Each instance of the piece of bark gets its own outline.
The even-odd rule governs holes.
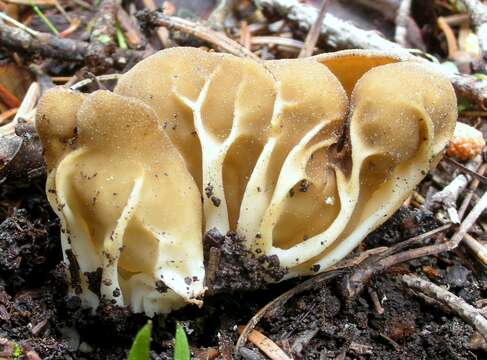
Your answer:
[[[34,36],[18,28],[8,26],[4,23],[0,22],[0,47],[26,55],[40,55],[41,57],[79,63],[85,63],[87,58],[88,50],[90,44],[87,42],[63,38],[58,37],[47,33],[39,33]],[[134,63],[149,55],[144,52],[117,48],[115,52],[109,56],[113,61],[113,66],[118,69],[123,69],[130,63]],[[102,57],[102,54],[92,54],[92,56]]]

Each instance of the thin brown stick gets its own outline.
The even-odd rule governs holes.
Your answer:
[[[456,37],[451,27],[450,26],[443,17],[438,17],[437,22],[438,27],[440,28],[445,36],[448,50],[448,58],[452,59],[458,51],[458,47]]]
[[[465,321],[471,325],[487,340],[487,320],[482,315],[479,310],[466,302],[461,298],[441,287],[427,280],[418,277],[414,275],[403,275],[401,279],[408,287],[421,292],[447,306],[461,317]]]
[[[139,48],[145,45],[147,42],[144,35],[141,32],[137,23],[136,25],[130,16],[120,4],[117,4],[117,20],[119,21],[120,25],[124,31],[126,37],[129,44],[132,48]]]
[[[254,315],[243,329],[237,342],[235,350],[235,353],[238,353],[239,349],[244,346],[250,333],[262,318],[265,315],[275,309],[283,305],[294,296],[304,291],[311,289],[320,284],[338,276],[343,274],[343,271],[339,270],[333,270],[335,271],[326,272],[309,279],[284,293],[277,297],[262,308]]]
[[[487,207],[487,191],[482,196],[477,203],[466,217],[458,230],[453,236],[450,241],[451,248],[449,250],[456,248],[465,235],[471,227],[477,220],[481,214]]]
[[[29,55],[41,55],[42,57],[74,62],[82,64],[86,59],[89,43],[65,38],[61,38],[47,33],[38,33],[34,36],[19,28],[10,27],[0,21],[0,46],[19,53]],[[115,67],[122,68],[126,66],[129,61],[137,61],[143,58],[147,55],[145,52],[132,50],[117,49],[111,56]],[[96,54],[93,56],[102,56]]]
[[[162,47],[162,48],[166,48],[170,46],[169,33],[168,29],[161,27],[160,27],[156,29],[156,34]],[[151,11],[156,11],[158,8],[154,0],[142,0],[142,2],[146,9],[150,10]]]
[[[362,292],[366,285],[373,276],[384,271],[394,265],[427,255],[432,251],[436,250],[437,245],[427,246],[402,252],[398,252],[408,247],[422,243],[435,235],[445,231],[451,227],[451,224],[447,224],[438,228],[402,242],[392,247],[388,250],[381,254],[379,259],[375,258],[363,263],[363,266],[359,267],[352,273],[344,278],[343,285],[347,298],[352,299]]]
[[[250,49],[251,47],[252,40],[251,39],[251,34],[249,30],[247,21],[242,21],[240,24],[240,42],[245,48]]]
[[[3,125],[8,122],[9,119],[13,117],[17,113],[18,109],[18,107],[14,108],[7,110],[0,114],[0,125]]]
[[[463,241],[469,248],[483,265],[487,266],[487,248],[478,241],[472,236],[468,234],[466,234],[463,240]]]
[[[421,248],[408,250],[385,258],[359,271],[354,272],[350,277],[345,279],[345,284],[344,288],[348,299],[353,299],[362,292],[366,285],[373,276],[383,272],[392,266],[421,257],[434,255],[451,250],[447,243],[442,243],[442,244],[426,246]]]
[[[306,37],[304,45],[300,52],[298,57],[301,58],[308,57],[312,55],[319,37],[324,18],[325,18],[326,10],[330,0],[322,0],[321,3],[318,14],[315,21],[311,27]]]
[[[143,22],[153,27],[157,27],[162,26],[166,27],[170,30],[183,32],[191,35],[212,45],[221,51],[223,51],[237,56],[250,58],[256,60],[261,60],[248,49],[226,36],[224,33],[215,31],[201,24],[193,22],[189,20],[173,16],[167,16],[159,12],[146,10],[139,13],[138,18]]]
[[[463,219],[464,213],[465,215],[466,210],[470,203],[473,195],[480,183],[480,181],[478,178],[474,178],[471,183],[467,193],[465,196],[463,201],[458,212],[459,219]],[[483,176],[484,174],[487,170],[487,163],[485,163],[479,168],[478,173],[479,175]]]
[[[487,111],[463,111],[459,113],[461,116],[470,117],[487,117]]]
[[[272,360],[292,360],[277,344],[260,332],[256,330],[252,330],[248,336],[248,340],[252,343],[258,348]],[[242,333],[245,327],[241,326],[239,328],[239,333]]]
[[[0,85],[0,101],[4,103],[7,107],[12,108],[16,108],[20,106],[20,102],[19,99],[6,88],[1,84]]]

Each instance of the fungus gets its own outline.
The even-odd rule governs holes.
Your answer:
[[[464,123],[458,122],[455,128],[454,134],[448,145],[447,151],[447,155],[464,161],[471,160],[481,153],[485,145],[485,141],[481,132],[478,130]]]
[[[84,95],[60,88],[47,92],[38,106],[37,129],[43,141],[46,162],[50,170],[46,186],[49,202],[60,219],[62,228],[61,238],[64,255],[78,273],[71,271],[73,284],[76,276],[75,290],[89,306],[96,307],[98,303],[97,293],[117,305],[130,305],[135,312],[167,312],[177,307],[183,301],[199,303],[198,297],[202,296],[204,274],[201,235],[201,204],[199,191],[180,155],[160,126],[154,111],[141,102],[104,91]],[[95,290],[89,282],[89,274],[95,272],[102,268],[101,282]]]
[[[58,89],[47,92],[38,107],[37,124],[49,170],[47,189],[49,201],[61,220],[63,248],[66,262],[70,263],[72,286],[92,308],[96,306],[100,297],[119,305],[128,305],[136,312],[168,312],[187,303],[200,304],[205,289],[202,238],[207,231],[236,232],[255,256],[273,256],[287,272],[286,278],[324,271],[352,251],[364,237],[390,217],[440,157],[454,129],[456,118],[456,98],[449,81],[422,62],[399,60],[385,54],[364,52],[344,53],[304,59],[260,62],[189,48],[175,48],[162,51],[142,61],[120,78],[114,92],[98,91],[88,95]],[[98,288],[91,286],[88,275],[102,268],[102,281]]]

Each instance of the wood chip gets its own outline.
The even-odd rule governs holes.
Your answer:
[[[292,360],[281,348],[270,339],[257,330],[252,330],[248,336],[248,340],[256,346],[265,354],[272,360]],[[240,335],[243,331],[244,327],[240,325],[239,330]]]

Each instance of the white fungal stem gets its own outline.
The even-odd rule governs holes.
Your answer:
[[[104,241],[103,252],[103,271],[101,285],[101,294],[104,298],[115,300],[116,304],[120,306],[124,306],[123,296],[114,296],[114,291],[120,290],[118,275],[118,264],[122,248],[125,231],[131,219],[140,200],[142,187],[144,180],[144,176],[138,176],[135,180],[126,204],[120,216],[112,233],[107,235]]]
[[[259,156],[245,189],[240,208],[239,217],[237,227],[237,232],[243,236],[248,247],[252,249],[262,249],[266,246],[262,241],[256,240],[260,235],[259,230],[264,215],[271,198],[273,189],[268,189],[266,179],[268,176],[268,170],[273,152],[278,142],[278,136],[275,131],[279,123],[279,119],[282,114],[285,103],[282,101],[281,90],[281,83],[277,81],[276,88],[276,97],[273,106],[273,111],[270,123],[272,128],[272,132],[274,135],[269,138]]]
[[[237,136],[235,125],[231,130],[229,136],[222,142],[216,141],[214,137],[206,131],[204,124],[202,113],[202,109],[211,84],[220,68],[217,68],[209,77],[206,81],[195,103],[183,95],[174,90],[177,97],[187,106],[193,111],[194,126],[201,143],[202,153],[203,180],[202,187],[203,185],[204,210],[206,225],[206,231],[215,228],[222,233],[225,234],[230,230],[227,207],[223,183],[223,163],[229,148]],[[233,124],[238,116],[237,108],[234,114]]]

